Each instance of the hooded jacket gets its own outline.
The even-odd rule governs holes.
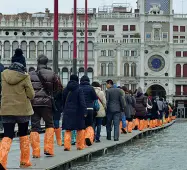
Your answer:
[[[30,76],[22,70],[21,64],[15,63],[13,63],[10,67],[10,68],[2,72],[2,93],[1,106],[1,110],[0,115],[3,116],[29,116],[33,114],[33,110],[31,105],[30,100],[34,98],[34,90],[31,83]]]
[[[135,99],[136,97],[136,103],[135,107],[136,113],[135,115],[139,117],[145,117],[146,115],[146,111],[147,113],[146,109],[147,105],[147,99],[146,95],[145,97],[141,88],[138,88],[136,95]]]
[[[87,76],[83,76],[81,79],[80,87],[83,91],[87,107],[87,108],[92,109],[93,109],[93,105],[94,101],[98,99],[98,98],[94,89],[90,84],[90,81],[88,77]]]
[[[79,85],[77,81],[71,80],[70,82],[69,80],[67,87],[64,89],[63,94],[63,118],[62,129],[67,130],[83,130],[85,127],[85,117],[84,117],[87,113],[87,109],[84,97],[84,93],[83,93],[82,89],[79,88]]]

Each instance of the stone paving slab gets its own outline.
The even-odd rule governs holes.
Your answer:
[[[26,169],[30,170],[29,169],[41,170],[60,169],[65,169],[61,167],[60,166],[67,163],[68,163],[77,159],[81,157],[85,157],[87,155],[96,153],[96,152],[105,150],[107,148],[111,148],[125,143],[131,140],[136,137],[141,137],[140,135],[157,130],[160,130],[169,126],[173,124],[175,122],[174,121],[169,124],[168,124],[161,128],[156,128],[151,130],[147,129],[141,132],[139,131],[133,131],[133,133],[126,134],[122,134],[120,135],[120,139],[118,142],[106,140],[106,135],[105,128],[102,128],[101,139],[101,143],[95,143],[92,146],[81,151],[77,151],[75,146],[72,146],[72,150],[69,152],[65,152],[63,147],[60,147],[55,144],[55,156],[53,157],[48,157],[44,156],[43,151],[43,144],[44,134],[41,134],[41,158],[37,159],[31,159],[33,166],[29,168]],[[16,138],[13,143],[9,155],[8,160],[8,164],[7,168],[8,170],[12,170],[19,169],[19,151],[20,153],[19,146],[19,140]]]

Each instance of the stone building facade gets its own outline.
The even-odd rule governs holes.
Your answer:
[[[166,96],[167,100],[171,102],[174,100],[185,100],[187,93],[187,25],[185,24],[187,20],[187,15],[174,14],[172,0],[137,0],[137,7],[134,11],[126,4],[114,4],[110,6],[99,7],[98,10],[94,9],[89,9],[88,48],[88,75],[92,81],[97,80],[104,84],[107,79],[113,79],[119,85],[125,85],[134,91],[138,86],[142,87],[144,91],[152,95]],[[21,13],[14,15],[8,15],[0,14],[0,50],[1,62],[7,66],[10,64],[10,59],[13,54],[15,49],[19,47],[23,49],[27,62],[28,69],[33,67],[36,68],[36,59],[39,54],[46,54],[50,59],[52,68],[53,40],[53,15],[47,8],[45,12],[32,14],[28,13]],[[59,14],[59,74],[61,76],[63,84],[66,85],[72,71],[73,45],[73,13],[67,14]],[[78,39],[77,43],[78,65],[78,73],[80,78],[84,73],[84,9],[77,9],[78,13],[77,26],[77,33]]]

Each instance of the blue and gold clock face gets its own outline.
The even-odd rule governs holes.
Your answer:
[[[162,71],[165,66],[165,61],[163,57],[159,55],[154,55],[150,57],[148,61],[148,65],[151,70],[157,72]]]

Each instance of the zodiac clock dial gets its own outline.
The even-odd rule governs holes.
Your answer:
[[[151,70],[157,72],[162,71],[165,66],[165,61],[163,57],[159,55],[154,55],[150,57],[148,61],[148,65]]]

